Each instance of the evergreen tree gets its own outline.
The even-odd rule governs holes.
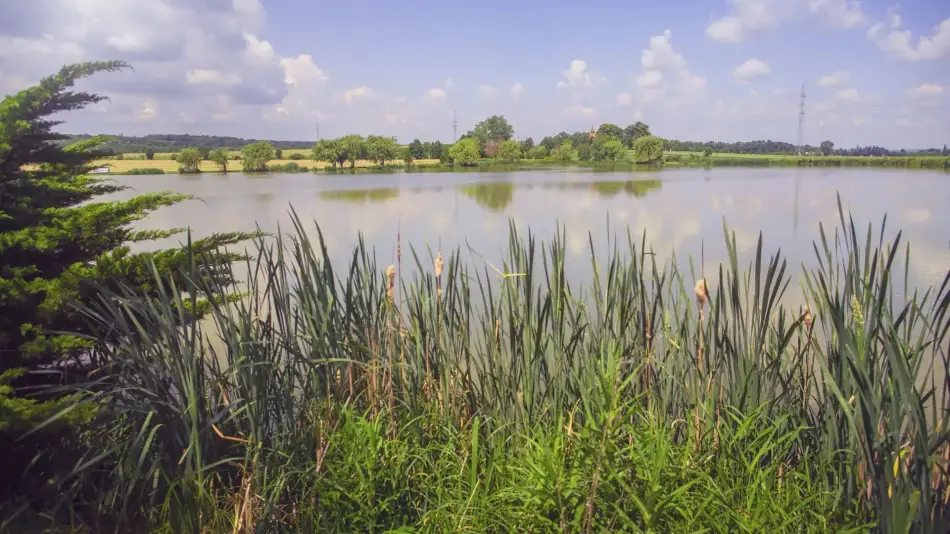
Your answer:
[[[98,298],[102,288],[125,286],[147,291],[154,286],[156,273],[165,277],[189,264],[195,253],[214,266],[206,274],[230,280],[230,263],[240,258],[219,248],[252,236],[238,233],[218,235],[194,242],[189,254],[184,248],[132,254],[129,243],[176,235],[183,230],[137,231],[129,226],[153,211],[190,197],[170,192],[148,194],[121,201],[96,201],[97,197],[126,189],[106,179],[88,174],[102,153],[96,147],[106,139],[95,136],[65,147],[57,143],[68,138],[52,131],[60,122],[48,119],[53,114],[82,108],[106,99],[102,96],[69,90],[78,79],[100,72],[114,72],[128,68],[124,62],[109,61],[67,66],[38,84],[0,101],[0,451],[0,504],[11,494],[26,495],[33,489],[46,487],[57,471],[74,467],[76,460],[67,449],[77,436],[75,424],[92,416],[92,408],[75,409],[52,424],[34,428],[70,401],[49,388],[64,383],[70,375],[81,375],[98,365],[86,322],[75,306]]]

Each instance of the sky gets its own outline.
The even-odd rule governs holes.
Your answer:
[[[805,142],[814,145],[830,139],[839,147],[874,144],[896,149],[950,145],[950,0],[738,0],[593,1],[327,0],[4,0],[0,20],[0,95],[19,91],[68,63],[115,58],[130,63],[132,70],[97,75],[78,84],[78,88],[109,96],[109,100],[62,116],[61,132],[110,134],[191,133],[285,140],[309,140],[336,136],[352,133],[396,136],[403,144],[415,138],[452,142],[454,113],[460,135],[491,114],[505,115],[521,139],[584,130],[608,121],[623,126],[642,119],[656,135],[684,140],[734,141],[768,139],[797,143],[801,86],[806,92]]]

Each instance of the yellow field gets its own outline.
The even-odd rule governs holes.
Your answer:
[[[95,161],[95,165],[110,166],[114,173],[123,173],[135,168],[153,168],[160,169],[166,173],[178,173],[178,165],[176,161],[165,158],[159,158],[157,153],[154,160],[146,160],[128,159],[132,154],[126,154],[123,160],[107,159]],[[293,162],[309,168],[323,168],[329,165],[324,162],[314,162],[310,160],[299,160],[281,159],[268,161],[268,165],[281,165]],[[211,161],[203,160],[198,168],[203,172],[214,172],[219,170],[218,166]],[[241,171],[241,160],[229,160],[228,165],[229,171]],[[356,162],[357,167],[362,168],[375,166],[375,162],[361,160]],[[419,164],[430,164],[439,162],[434,159],[415,160]],[[309,153],[309,151],[301,150],[294,151],[285,149],[284,154],[288,155],[296,152]],[[348,163],[344,166],[349,167]]]

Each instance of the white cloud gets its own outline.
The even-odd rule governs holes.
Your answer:
[[[595,115],[595,111],[593,107],[576,104],[568,107],[564,110],[564,115],[569,118],[580,119],[588,118]]]
[[[771,68],[768,62],[763,61],[756,58],[751,58],[735,68],[733,74],[736,79],[742,81],[748,81],[767,75],[771,73]]]
[[[259,39],[254,35],[249,33],[244,33],[245,47],[244,57],[246,62],[252,65],[267,65],[273,63],[277,60],[277,55],[272,45],[267,41],[263,41]]]
[[[583,60],[573,60],[570,65],[569,69],[562,72],[563,80],[557,82],[558,89],[571,88],[582,88],[591,87],[597,84],[605,82],[606,78],[588,70],[587,62]]]
[[[909,95],[915,98],[922,98],[941,95],[945,92],[945,88],[939,84],[931,83],[925,83],[908,91]]]
[[[842,101],[849,102],[857,102],[862,98],[857,88],[849,88],[841,89],[835,92],[836,98]]]
[[[668,29],[661,35],[650,37],[650,47],[642,52],[641,59],[641,63],[644,68],[648,70],[667,69],[676,69],[683,68],[686,63],[682,55],[674,51],[671,42],[672,32]]]
[[[839,70],[829,75],[823,76],[818,80],[818,85],[822,87],[833,87],[841,85],[850,80],[850,72]]]
[[[478,91],[480,95],[484,98],[490,99],[495,97],[499,91],[494,87],[487,84],[483,84],[478,87]]]
[[[725,43],[739,43],[756,33],[773,30],[785,22],[803,18],[813,18],[829,26],[837,28],[852,28],[864,25],[867,19],[861,7],[861,2],[856,0],[728,0],[732,7],[727,14],[714,20],[707,26],[706,33],[710,39]]]
[[[950,57],[950,17],[943,21],[936,27],[934,35],[930,37],[918,36],[916,46],[913,42],[913,36],[911,31],[902,29],[900,16],[892,12],[889,22],[889,29],[885,29],[885,24],[877,23],[868,30],[868,37],[876,44],[879,49],[895,58],[905,61],[934,61]]]
[[[447,97],[446,91],[440,87],[436,87],[428,90],[424,96],[424,99],[433,100],[445,100]]]
[[[234,73],[224,73],[215,70],[195,69],[187,72],[186,79],[189,84],[196,85],[234,85],[241,82],[241,77]]]
[[[519,82],[517,82],[511,86],[509,90],[509,95],[510,93],[511,98],[516,99],[520,98],[521,94],[523,91],[523,85]]]
[[[343,100],[348,103],[357,100],[372,98],[375,94],[375,91],[371,88],[364,85],[344,91],[342,95]]]
[[[629,92],[625,92],[623,93],[619,93],[616,97],[616,104],[623,106],[629,105],[632,103],[633,97]]]
[[[143,100],[136,118],[143,120],[152,120],[156,117],[158,109],[158,104],[153,98],[145,98]]]
[[[284,83],[290,85],[295,85],[307,83],[312,83],[323,84],[327,82],[328,77],[325,72],[314,64],[312,56],[308,54],[301,54],[295,58],[287,57],[281,58],[279,63],[284,70]]]
[[[659,86],[663,79],[663,74],[657,70],[646,70],[637,77],[636,82],[639,87],[646,89],[655,88]]]

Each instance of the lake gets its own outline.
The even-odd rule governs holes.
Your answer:
[[[754,255],[759,231],[763,233],[764,249],[769,255],[781,248],[795,280],[802,268],[816,265],[812,241],[819,238],[819,222],[832,232],[838,225],[837,192],[863,234],[870,222],[877,232],[885,213],[888,217],[886,240],[903,230],[902,243],[911,242],[911,281],[918,286],[938,285],[950,266],[950,174],[939,172],[884,169],[758,168],[672,169],[647,172],[598,172],[582,168],[547,169],[512,172],[456,172],[324,174],[219,174],[116,177],[117,181],[134,189],[118,196],[171,189],[201,198],[157,211],[137,225],[142,228],[190,227],[196,237],[224,231],[289,228],[291,205],[305,221],[318,221],[334,262],[346,262],[360,232],[375,249],[380,266],[394,263],[398,228],[404,244],[446,252],[455,247],[470,248],[483,257],[465,256],[499,265],[508,236],[509,220],[522,232],[529,230],[548,241],[562,224],[567,239],[568,272],[579,278],[590,277],[589,234],[600,254],[605,251],[608,236],[618,235],[625,241],[628,228],[638,242],[643,231],[660,261],[675,256],[688,271],[691,256],[698,271],[702,254],[707,277],[712,277],[719,263],[727,259],[723,236],[723,219],[734,232],[741,261]],[[152,243],[151,247],[176,245],[179,237]]]

